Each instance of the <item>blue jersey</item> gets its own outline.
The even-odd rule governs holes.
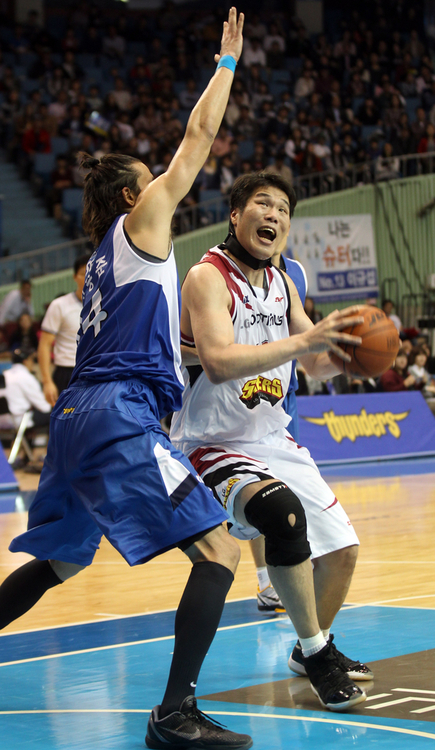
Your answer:
[[[291,378],[289,388],[286,396],[283,402],[283,407],[286,413],[293,418],[287,429],[298,442],[298,419],[295,392],[298,387],[298,383],[295,364],[293,363]],[[292,280],[297,290],[303,305],[304,305],[307,289],[307,279],[304,268],[299,262],[281,255],[281,258],[285,267],[285,271]]]
[[[144,382],[153,392],[160,417],[181,407],[182,385],[179,323],[180,309],[180,292],[173,248],[165,262],[134,247],[124,229],[125,214],[117,218],[92,256],[87,266],[77,352],[76,363],[71,380],[71,385],[78,381],[103,382],[134,379]]]

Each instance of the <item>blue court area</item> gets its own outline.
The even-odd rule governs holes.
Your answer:
[[[435,684],[433,680],[435,645],[435,610],[347,605],[338,614],[334,629],[337,647],[375,667],[376,680],[366,685],[369,700],[354,709],[353,713],[335,714],[322,710],[304,678],[292,676],[286,662],[297,637],[287,617],[260,618],[253,599],[227,603],[221,626],[205,662],[196,691],[201,709],[236,731],[251,733],[256,750],[294,749],[315,750],[338,747],[423,750],[435,746]],[[0,637],[0,745],[3,750],[23,749],[44,750],[136,749],[143,747],[148,713],[163,695],[173,647],[172,631],[174,612],[165,612]],[[420,664],[429,668],[433,684],[422,678]]]

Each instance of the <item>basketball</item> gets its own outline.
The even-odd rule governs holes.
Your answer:
[[[360,312],[355,313],[355,317],[364,317],[363,323],[342,329],[346,333],[361,337],[363,342],[359,346],[338,342],[339,346],[352,357],[350,362],[342,360],[334,353],[330,353],[331,360],[342,372],[348,375],[364,378],[374,378],[379,376],[391,366],[395,359],[400,346],[400,340],[398,332],[393,322],[378,308],[371,306],[365,306]]]

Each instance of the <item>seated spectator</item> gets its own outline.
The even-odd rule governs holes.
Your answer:
[[[50,215],[59,220],[62,218],[62,194],[65,189],[73,187],[73,175],[72,170],[65,155],[58,155],[56,158],[56,167],[51,174],[51,186],[48,190],[46,196],[47,207]]]
[[[89,87],[89,91],[86,97],[87,106],[90,111],[101,111],[103,104],[103,100],[99,92],[99,88],[95,83]]]
[[[294,89],[294,96],[296,100],[307,99],[315,90],[315,79],[311,70],[305,67],[301,76],[297,80]]]
[[[391,392],[410,390],[414,390],[415,388],[416,379],[414,375],[408,373],[408,358],[403,349],[399,349],[396,359],[392,367],[382,374],[379,381],[380,386],[382,391]]]
[[[32,410],[32,416],[28,426],[48,426],[51,407],[45,399],[41,386],[34,374],[36,367],[36,349],[16,349],[12,355],[12,367],[4,372],[5,388],[0,390],[0,396],[5,396],[15,427],[19,427],[22,418],[27,411]]]
[[[390,105],[385,111],[384,116],[384,120],[385,126],[391,129],[395,128],[399,121],[401,115],[404,111],[403,105],[399,97],[395,94],[393,94],[390,101]]]
[[[257,64],[262,67],[266,67],[267,60],[265,51],[261,45],[259,38],[252,38],[251,40],[245,39],[244,47],[242,55],[242,60],[244,67],[249,68],[253,64]]]
[[[22,105],[20,99],[20,95],[18,89],[12,89],[7,94],[6,99],[0,104],[0,147],[6,148],[12,139],[14,131],[14,122],[16,118],[22,111]]]
[[[59,134],[68,139],[69,148],[75,149],[79,144],[85,131],[84,116],[77,104],[72,104],[68,110],[67,116],[59,126]]]
[[[237,175],[235,167],[231,155],[228,153],[222,157],[220,163],[220,176],[219,189],[223,195],[229,195],[233,184]]]
[[[296,128],[292,131],[292,135],[286,142],[284,148],[286,154],[290,159],[292,163],[292,168],[294,172],[294,164],[298,164],[297,160],[300,154],[305,150],[306,146],[306,140],[302,138],[302,134],[300,129]]]
[[[409,374],[415,376],[415,384],[416,388],[421,388],[425,398],[433,398],[435,395],[435,380],[429,373],[426,368],[428,358],[427,353],[422,347],[417,347],[412,350],[408,360],[409,365],[408,370]]]
[[[0,327],[7,323],[17,323],[24,312],[33,317],[35,313],[32,302],[32,284],[25,278],[21,283],[19,289],[14,289],[7,294],[0,305]]]
[[[140,129],[137,133],[137,151],[141,160],[146,156],[150,149],[150,142],[146,132],[144,129]]]
[[[240,115],[234,124],[233,129],[234,136],[238,139],[247,140],[255,140],[257,133],[257,125],[248,105],[242,105],[240,109]]]
[[[222,158],[230,153],[231,145],[233,137],[225,123],[222,123],[214,142],[211,148],[211,153],[218,157]]]
[[[410,70],[407,71],[405,79],[399,83],[398,87],[402,95],[405,99],[409,98],[413,98],[418,96],[415,77],[414,73]]]
[[[414,136],[411,131],[409,127],[403,127],[398,133],[393,136],[392,144],[394,152],[398,156],[416,153],[416,142]]]
[[[119,61],[123,61],[126,49],[126,41],[124,37],[119,34],[115,25],[110,25],[106,34],[102,40],[102,53],[112,59],[116,59]]]
[[[114,89],[110,92],[117,106],[120,111],[130,111],[132,104],[132,95],[130,90],[126,88],[125,84],[122,78],[118,76],[115,79]]]
[[[428,122],[425,134],[420,140],[417,147],[417,152],[420,154],[433,154],[434,158],[420,159],[423,172],[433,172],[435,161],[435,126]]]
[[[42,121],[40,116],[36,116],[32,119],[29,119],[26,124],[21,139],[21,148],[24,159],[22,165],[25,176],[29,178],[32,171],[34,158],[36,153],[51,153],[51,138],[49,132],[42,127]]]
[[[66,89],[61,88],[57,93],[54,99],[48,106],[48,111],[50,115],[56,118],[58,125],[67,118],[68,108],[68,95]]]
[[[331,190],[341,190],[349,186],[350,182],[349,176],[345,174],[348,166],[347,160],[342,152],[342,148],[339,142],[333,143],[333,145],[331,154],[324,159],[324,166],[327,171],[333,171],[333,174],[329,174],[326,178],[327,184]]]
[[[266,58],[267,66],[270,70],[280,70],[284,68],[285,64],[285,57],[284,53],[281,49],[277,41],[273,41],[271,47],[267,52]]]
[[[92,25],[87,28],[83,38],[82,39],[82,52],[95,56],[95,62],[98,62],[102,51],[102,43],[99,31],[96,26]]]
[[[400,162],[398,158],[394,157],[392,144],[388,142],[384,144],[381,155],[377,158],[375,166],[375,172],[377,180],[381,181],[393,179],[400,177]]]
[[[71,50],[67,50],[64,55],[64,58],[61,64],[62,70],[67,79],[71,81],[77,79],[82,79],[84,76],[84,72],[80,65],[76,61],[75,54]]]
[[[285,162],[286,156],[285,152],[282,151],[277,153],[274,159],[265,169],[266,172],[274,173],[279,175],[288,182],[292,185],[293,179],[293,174],[291,169]]]
[[[34,328],[34,324],[32,316],[27,313],[23,313],[18,320],[17,328],[14,331],[9,340],[9,348],[12,352],[16,349],[36,349],[38,345],[38,337]]]
[[[306,296],[304,306],[304,310],[306,314],[309,318],[315,325],[317,323],[324,318],[323,317],[322,313],[315,308],[315,303],[312,297]]]
[[[397,315],[393,313],[395,306],[394,302],[390,299],[384,299],[382,302],[382,309],[385,314],[394,324],[397,330],[400,334],[403,328],[402,323],[400,319]]]
[[[282,33],[281,33],[277,24],[272,22],[270,24],[268,33],[264,37],[263,46],[266,52],[269,52],[272,48],[275,43],[277,45],[280,52],[283,53],[285,52],[285,38]]]
[[[423,136],[425,135],[428,122],[425,110],[422,107],[418,107],[416,111],[416,116],[415,120],[411,124],[411,130],[413,133],[417,143],[418,144]]]
[[[194,107],[200,96],[200,92],[198,91],[195,79],[189,78],[186,83],[186,88],[180,92],[179,97],[179,101],[182,108],[190,111]]]

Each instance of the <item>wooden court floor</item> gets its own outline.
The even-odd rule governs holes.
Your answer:
[[[303,678],[293,676],[288,670],[287,659],[297,635],[286,617],[266,618],[255,609],[256,575],[247,544],[242,544],[242,557],[217,636],[204,665],[198,685],[201,709],[236,731],[248,732],[254,737],[254,750],[328,750],[334,748],[375,746],[377,750],[422,750],[435,745],[435,459],[427,470],[411,473],[399,464],[386,476],[362,466],[353,477],[336,470],[325,477],[353,521],[361,542],[359,558],[348,598],[333,627],[338,647],[373,666],[376,680],[366,685],[368,700],[347,714],[324,712]],[[29,613],[1,632],[0,642],[0,746],[6,750],[31,747],[35,750],[143,749],[147,715],[164,690],[172,650],[173,614],[191,567],[181,552],[174,550],[143,566],[131,569],[105,541],[91,567],[72,580],[48,593]],[[0,513],[0,580],[29,558],[7,552],[11,538],[26,528],[26,512]],[[19,476],[21,491],[35,489],[38,477],[25,475]]]

